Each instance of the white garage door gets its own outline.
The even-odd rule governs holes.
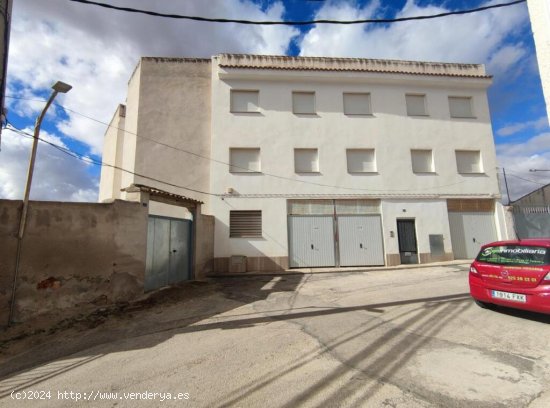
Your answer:
[[[381,220],[379,215],[338,215],[338,227],[340,266],[367,266],[384,265],[384,257],[382,235]]]
[[[493,213],[485,212],[449,212],[449,218],[452,246],[455,259],[472,259],[476,257],[482,245],[496,240],[496,232]]]
[[[295,215],[291,215],[288,220],[289,236],[289,249],[290,267],[324,267],[335,266],[334,239],[334,229],[333,216],[327,215],[307,215],[303,216]]]

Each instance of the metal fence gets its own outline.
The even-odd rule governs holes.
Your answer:
[[[531,238],[550,237],[550,206],[527,206],[513,205],[513,215],[516,233],[519,238]]]

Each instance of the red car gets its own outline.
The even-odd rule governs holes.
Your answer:
[[[470,267],[469,279],[470,293],[478,305],[485,308],[492,304],[550,314],[550,238],[540,238],[511,241],[499,241],[482,246],[477,257]]]

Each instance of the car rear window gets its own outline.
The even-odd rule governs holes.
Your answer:
[[[508,245],[506,246],[494,246],[485,248],[481,250],[476,260],[482,262],[505,265],[548,265],[550,252],[549,248],[532,246]]]

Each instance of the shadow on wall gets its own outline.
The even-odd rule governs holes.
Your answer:
[[[143,285],[145,266],[147,223],[147,210],[138,203],[117,200],[109,204],[87,203],[45,202],[31,201],[26,230],[21,245],[21,255],[17,283],[14,322],[23,321],[38,314],[54,310],[95,308],[117,302],[127,302],[143,294]],[[7,324],[15,266],[17,246],[17,234],[22,206],[20,201],[0,200],[0,265],[2,272],[0,276],[0,325]]]
[[[216,217],[215,222],[217,233],[226,238],[228,249],[233,256],[245,256],[245,265],[240,264],[241,260],[237,258],[225,257],[214,258],[213,265],[213,275],[253,272],[279,272],[289,269],[289,263],[288,256],[274,256],[266,254],[259,249],[254,243],[261,245],[265,242],[270,244],[270,247],[274,245],[280,249],[280,253],[288,254],[288,247],[286,242],[281,242],[275,238],[266,230],[266,226],[262,224],[262,237],[252,238],[230,238],[230,226]],[[226,202],[227,205],[233,208],[230,204]],[[284,222],[287,222],[286,217]]]

